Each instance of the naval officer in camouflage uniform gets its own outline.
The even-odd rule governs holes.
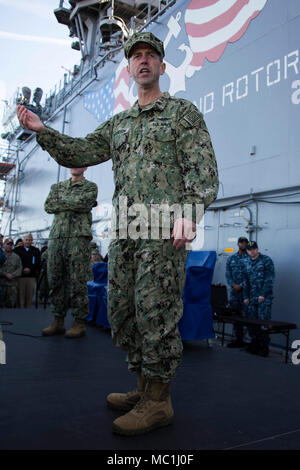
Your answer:
[[[116,409],[130,411],[113,422],[113,431],[125,435],[140,434],[171,422],[174,414],[170,396],[170,384],[176,373],[182,355],[182,344],[177,324],[182,315],[182,290],[185,282],[186,242],[193,239],[196,222],[196,204],[201,204],[206,208],[216,197],[218,190],[218,178],[216,161],[209,134],[202,115],[194,105],[187,100],[174,98],[160,90],[159,79],[165,70],[163,43],[151,33],[146,32],[133,35],[125,44],[125,55],[128,60],[128,70],[137,85],[138,99],[131,109],[114,116],[84,138],[71,138],[43,125],[23,107],[18,108],[19,119],[22,125],[38,132],[37,142],[61,164],[66,166],[93,165],[112,159],[115,182],[115,190],[113,201],[118,221],[115,238],[111,241],[109,249],[109,318],[114,343],[127,351],[128,369],[137,373],[138,385],[136,389],[125,394],[118,393],[110,394],[107,398],[108,405]],[[147,223],[143,228],[140,238],[124,235],[122,215],[118,210],[121,198],[131,208],[134,203],[140,203],[149,210],[152,204],[189,204],[193,207],[190,217],[175,217],[168,239],[162,236],[147,238]],[[162,225],[161,218],[148,217],[148,229]]]
[[[16,308],[18,305],[18,278],[21,276],[23,268],[22,263],[20,256],[13,252],[13,241],[10,237],[4,240],[3,249],[6,257],[6,261],[4,263],[0,268],[0,280],[2,288],[2,306],[6,308]]]
[[[54,317],[54,322],[42,331],[44,336],[48,336],[65,333],[64,319],[70,307],[74,315],[74,322],[72,327],[66,332],[65,337],[70,338],[77,338],[85,335],[85,319],[89,314],[87,285],[90,257],[90,242],[92,238],[91,228],[92,220],[91,209],[97,205],[97,197],[98,189],[96,184],[87,180],[83,176],[87,168],[70,168],[71,178],[65,181],[52,185],[44,206],[47,213],[54,214],[54,218],[49,236],[47,272],[50,291],[49,295],[52,313]]]
[[[271,319],[271,315],[273,296],[273,291],[275,276],[274,265],[272,259],[268,256],[259,253],[257,242],[248,242],[247,247],[248,259],[244,260],[245,271],[244,273],[243,292],[244,302],[248,307],[247,317],[251,318],[265,320]],[[252,339],[251,343],[249,347],[250,352],[264,356],[268,356],[269,352],[269,335],[264,332],[260,327],[248,327],[249,333]]]
[[[226,264],[226,279],[230,289],[230,306],[233,308],[238,310],[243,316],[247,316],[247,307],[244,302],[242,287],[244,274],[244,260],[250,256],[247,254],[246,247],[249,240],[245,237],[239,237],[238,242],[238,252],[228,258]],[[235,325],[234,328],[235,339],[227,345],[231,348],[244,347],[243,336],[243,327],[240,325]]]

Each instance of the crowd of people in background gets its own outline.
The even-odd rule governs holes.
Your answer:
[[[4,308],[31,308],[34,304],[46,306],[49,302],[49,286],[47,272],[48,250],[48,242],[44,241],[40,248],[33,244],[33,237],[31,233],[27,233],[23,238],[19,238],[15,241],[10,237],[6,238],[0,233],[0,306]],[[99,249],[96,243],[92,242],[90,248],[91,253],[90,270],[90,280],[93,280],[93,274],[92,267],[94,263],[103,262],[108,262],[107,255],[104,257],[100,254]]]

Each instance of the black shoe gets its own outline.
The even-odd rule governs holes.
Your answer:
[[[252,354],[258,354],[259,350],[259,347],[257,343],[258,342],[252,341],[251,342],[246,348],[246,351]]]
[[[267,344],[266,346],[264,346],[260,347],[258,351],[258,355],[264,357],[268,357],[269,355],[269,348]]]
[[[235,340],[231,342],[226,346],[229,348],[242,348],[246,345],[245,344],[242,340]]]

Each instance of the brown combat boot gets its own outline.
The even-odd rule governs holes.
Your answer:
[[[145,391],[142,397],[132,410],[124,415],[116,419],[113,423],[113,432],[123,435],[129,436],[143,434],[160,427],[168,425],[173,421],[174,413],[172,406],[170,394],[170,383],[162,383],[147,381]]]
[[[75,320],[71,328],[65,333],[65,337],[68,338],[77,338],[81,337],[85,335],[86,329],[84,321],[82,320],[75,319]]]
[[[53,323],[48,327],[43,329],[42,331],[42,335],[45,336],[49,336],[63,334],[65,333],[64,322],[64,318],[62,317],[55,317]]]
[[[141,373],[142,372],[137,372],[137,387],[133,390],[126,393],[112,393],[107,396],[107,406],[112,409],[124,411],[128,411],[132,409],[138,402],[144,393],[146,382],[144,378]]]

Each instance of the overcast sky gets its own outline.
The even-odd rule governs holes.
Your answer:
[[[3,100],[9,100],[18,87],[28,86],[33,92],[36,87],[42,88],[45,96],[63,76],[65,72],[62,66],[69,70],[76,64],[80,63],[80,52],[71,49],[71,44],[74,39],[69,38],[69,31],[67,26],[58,23],[53,12],[59,5],[59,0],[0,0],[0,51],[1,63],[0,86],[0,132],[2,132]],[[64,5],[69,8],[69,2],[65,0]]]

